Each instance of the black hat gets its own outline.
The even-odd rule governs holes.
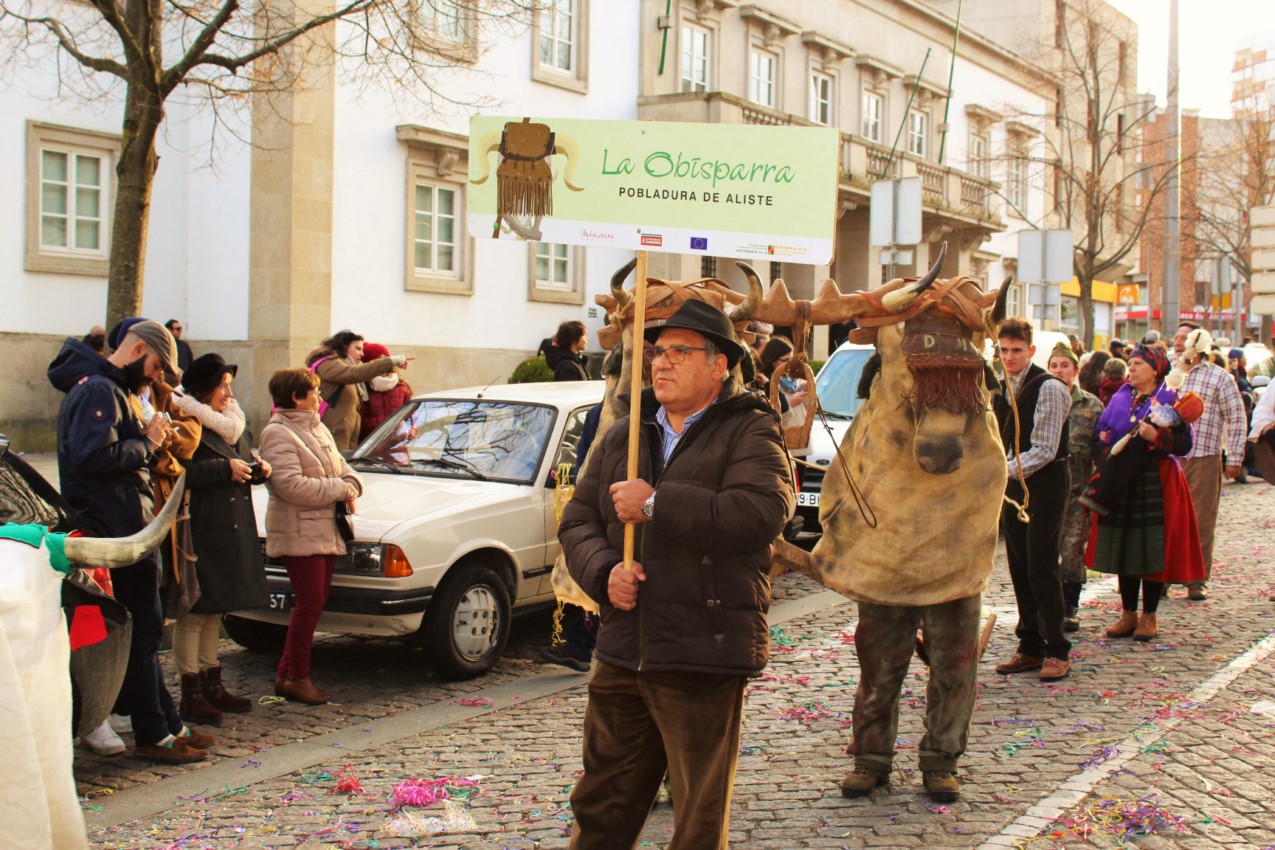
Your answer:
[[[219,354],[209,353],[196,358],[183,374],[182,384],[185,391],[194,394],[209,392],[214,389],[221,381],[223,375],[228,373],[235,377],[237,373],[237,364],[227,364]]]
[[[699,333],[712,341],[727,358],[729,367],[734,368],[746,352],[735,337],[732,324],[724,313],[704,301],[697,299],[688,299],[668,319],[656,319],[647,322],[644,335],[647,342],[655,343],[662,331],[667,328],[683,328]]]

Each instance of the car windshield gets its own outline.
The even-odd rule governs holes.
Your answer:
[[[554,423],[556,409],[547,406],[516,402],[425,399],[408,403],[377,429],[352,455],[352,463],[369,471],[379,468],[410,474],[530,483],[534,479]]]
[[[876,351],[871,348],[839,350],[828,361],[817,376],[816,385],[820,406],[829,417],[850,419],[854,416],[863,400],[858,395],[858,385],[867,361]]]

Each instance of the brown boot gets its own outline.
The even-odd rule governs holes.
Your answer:
[[[310,678],[298,679],[289,677],[285,681],[280,695],[291,701],[296,701],[311,705],[318,705],[326,703],[329,698],[328,694],[314,685]]]
[[[1135,640],[1144,642],[1155,638],[1158,632],[1157,617],[1156,613],[1146,613],[1144,612],[1139,621],[1133,635]]]
[[[1124,611],[1117,623],[1105,630],[1105,635],[1109,638],[1124,638],[1133,635],[1138,625],[1138,620],[1137,613],[1133,611]]]
[[[849,773],[838,783],[844,797],[855,798],[867,796],[877,787],[889,784],[890,770],[880,770],[861,765],[856,765],[853,770]]]
[[[286,675],[277,672],[274,682],[274,694],[278,696],[283,696],[283,691],[287,679]]]
[[[201,687],[201,678],[199,674],[183,674],[180,678],[181,696],[178,708],[178,712],[181,718],[189,722],[203,724],[219,725],[222,720],[222,713],[204,697]]]
[[[244,713],[250,711],[252,707],[251,700],[230,693],[221,684],[221,667],[210,668],[200,673],[203,697],[210,703],[218,709],[224,712]]]

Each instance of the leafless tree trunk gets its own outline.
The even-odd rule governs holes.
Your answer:
[[[440,69],[475,60],[478,28],[515,30],[530,23],[529,15],[545,8],[547,0],[335,0],[326,10],[307,14],[287,0],[269,0],[243,8],[238,0],[90,0],[83,3],[58,3],[51,0],[0,0],[0,55],[38,54],[50,44],[58,49],[59,90],[80,83],[85,98],[101,97],[100,80],[105,77],[124,84],[122,146],[118,160],[110,252],[107,326],[141,311],[147,238],[153,185],[158,165],[156,144],[169,100],[178,90],[211,110],[244,108],[254,96],[293,89],[301,78],[308,51],[286,49],[318,30],[343,24],[342,40],[334,46],[335,57],[361,83],[392,85],[396,93],[415,97],[430,106],[439,100],[470,105],[433,85],[432,75]],[[69,67],[83,74],[77,82],[62,72]],[[163,64],[166,52],[177,58],[169,65]]]
[[[1105,3],[1075,0],[1066,4],[1066,17],[1060,20],[1053,41],[1039,46],[1035,60],[1055,78],[1058,86],[1054,109],[1042,116],[1026,116],[1045,126],[1043,153],[1027,155],[1007,150],[1004,158],[1024,160],[1033,180],[1044,184],[1050,197],[1044,220],[1033,221],[1020,209],[1019,214],[1037,227],[1062,226],[1074,234],[1073,270],[1079,283],[1082,339],[1088,349],[1094,345],[1093,281],[1114,271],[1124,272],[1149,220],[1153,200],[1164,193],[1170,172],[1157,163],[1136,161],[1142,131],[1154,114],[1153,105],[1135,97],[1131,34],[1121,32]],[[1141,194],[1140,208],[1134,201]]]

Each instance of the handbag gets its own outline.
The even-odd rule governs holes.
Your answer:
[[[345,501],[335,503],[334,510],[335,520],[338,532],[345,543],[350,545],[354,540],[354,533],[349,518],[348,506]]]
[[[165,571],[161,587],[161,598],[164,616],[169,619],[176,619],[189,613],[200,597],[200,591],[195,563],[198,559],[193,546],[193,534],[190,521],[190,492],[183,493],[181,509],[171,535],[173,546],[170,554],[164,560],[171,558],[170,569]]]

